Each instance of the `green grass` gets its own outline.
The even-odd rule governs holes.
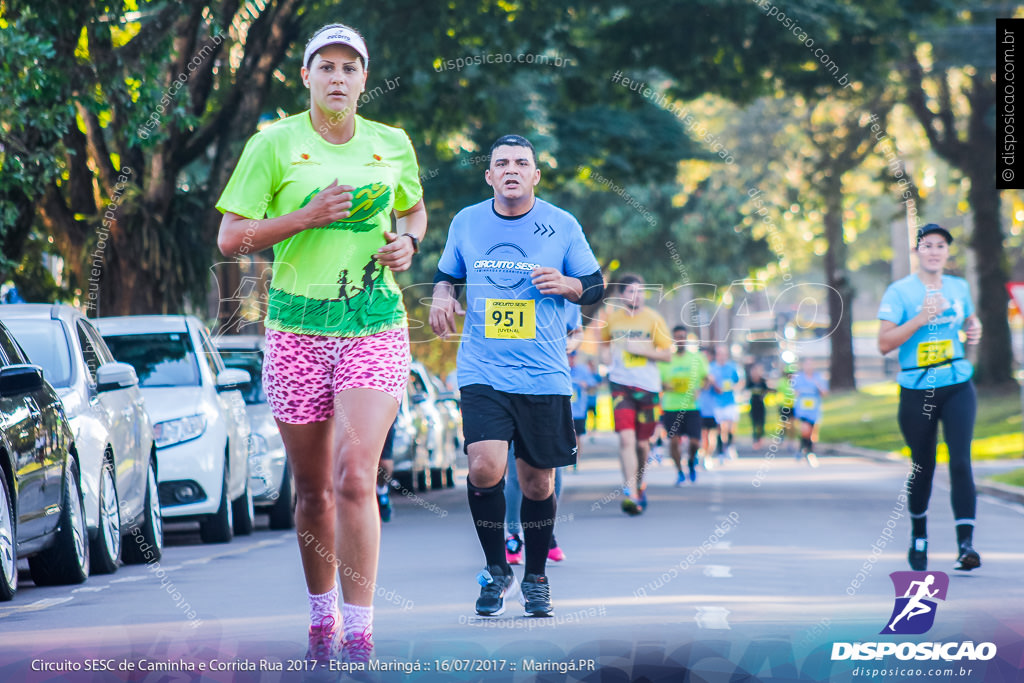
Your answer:
[[[870,386],[860,391],[832,395],[825,400],[824,413],[819,440],[824,443],[848,443],[863,447],[909,455],[899,430],[896,418],[898,403],[898,388],[893,382]],[[1015,390],[1005,393],[979,392],[978,408],[972,453],[974,459],[1016,458],[1024,456],[1020,394]],[[944,445],[940,443],[938,455],[941,462],[949,456]]]
[[[1002,483],[1011,485],[1024,487],[1024,468],[1023,468],[989,477],[993,480]]]
[[[824,401],[824,415],[820,428],[819,439],[821,443],[846,443],[885,452],[899,453],[909,458],[909,450],[905,445],[896,419],[899,397],[899,388],[894,382],[868,386],[863,390],[830,395]],[[977,460],[1024,457],[1024,435],[1022,431],[1021,405],[1019,392],[1015,390],[1003,393],[980,392],[972,452],[972,457]],[[738,434],[750,435],[749,411],[746,406],[741,406],[742,411]],[[768,409],[767,434],[771,435],[777,423],[777,409],[772,403]],[[939,463],[948,461],[948,452],[944,443],[940,442],[937,453]]]

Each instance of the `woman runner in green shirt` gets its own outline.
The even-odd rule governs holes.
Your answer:
[[[274,247],[274,273],[268,300],[264,385],[285,446],[297,493],[296,526],[311,608],[308,657],[324,664],[341,653],[344,662],[368,662],[373,650],[372,602],[376,580],[381,528],[375,494],[377,462],[408,378],[409,348],[405,311],[392,272],[407,270],[427,226],[415,154],[405,132],[357,116],[357,103],[366,86],[368,53],[361,35],[349,27],[334,23],[317,31],[306,46],[301,76],[310,93],[309,110],[274,123],[251,138],[216,208],[224,213],[217,244],[224,255],[243,255]],[[339,610],[337,580],[339,575],[344,604]],[[391,213],[397,217],[397,232],[391,232]]]

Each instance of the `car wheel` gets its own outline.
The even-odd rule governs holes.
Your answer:
[[[293,482],[289,466],[286,463],[283,473],[278,499],[270,510],[269,519],[269,527],[273,530],[285,530],[294,528],[294,521],[295,499]]]
[[[233,537],[233,507],[228,498],[226,467],[222,477],[222,485],[219,506],[217,512],[207,517],[200,525],[200,533],[203,543],[229,543]]]
[[[160,505],[155,461],[151,459],[149,467],[147,487],[145,502],[145,516],[141,527],[132,531],[131,538],[124,546],[122,551],[124,559],[127,563],[139,564],[161,560],[164,541],[162,523],[162,510]]]
[[[234,534],[238,536],[251,535],[254,529],[254,506],[253,499],[247,477],[244,494],[232,502],[233,524]]]
[[[426,469],[422,469],[416,473],[416,490],[419,492],[424,492],[428,490],[427,481],[427,473]]]
[[[40,586],[83,583],[89,576],[89,546],[84,511],[84,506],[77,463],[72,458],[67,457],[63,479],[62,507],[54,544],[46,550],[35,555],[29,559],[30,571],[34,582]]]
[[[91,574],[113,574],[119,566],[122,551],[121,522],[113,463],[105,459],[100,473],[99,492],[99,528],[96,537],[92,540],[90,550]]]
[[[448,488],[453,488],[455,484],[454,470],[452,466],[448,466],[445,470],[445,486]]]
[[[443,488],[444,483],[443,478],[443,470],[440,468],[430,468],[430,489],[435,490]]]
[[[4,473],[0,469],[0,602],[10,601],[16,593],[18,579],[16,549],[16,519],[13,512],[15,508]]]

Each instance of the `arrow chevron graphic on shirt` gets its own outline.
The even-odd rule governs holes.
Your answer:
[[[555,234],[555,231],[553,227],[537,223],[535,223],[536,228],[533,234],[540,234],[543,236],[551,236]]]

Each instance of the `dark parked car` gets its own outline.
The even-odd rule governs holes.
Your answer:
[[[42,368],[27,363],[27,356],[0,322],[0,601],[12,600],[17,588],[17,560],[28,557],[32,578],[37,585],[71,584],[84,582],[89,574],[89,558],[84,501],[78,464],[73,456],[73,437],[59,395],[44,379]]]

